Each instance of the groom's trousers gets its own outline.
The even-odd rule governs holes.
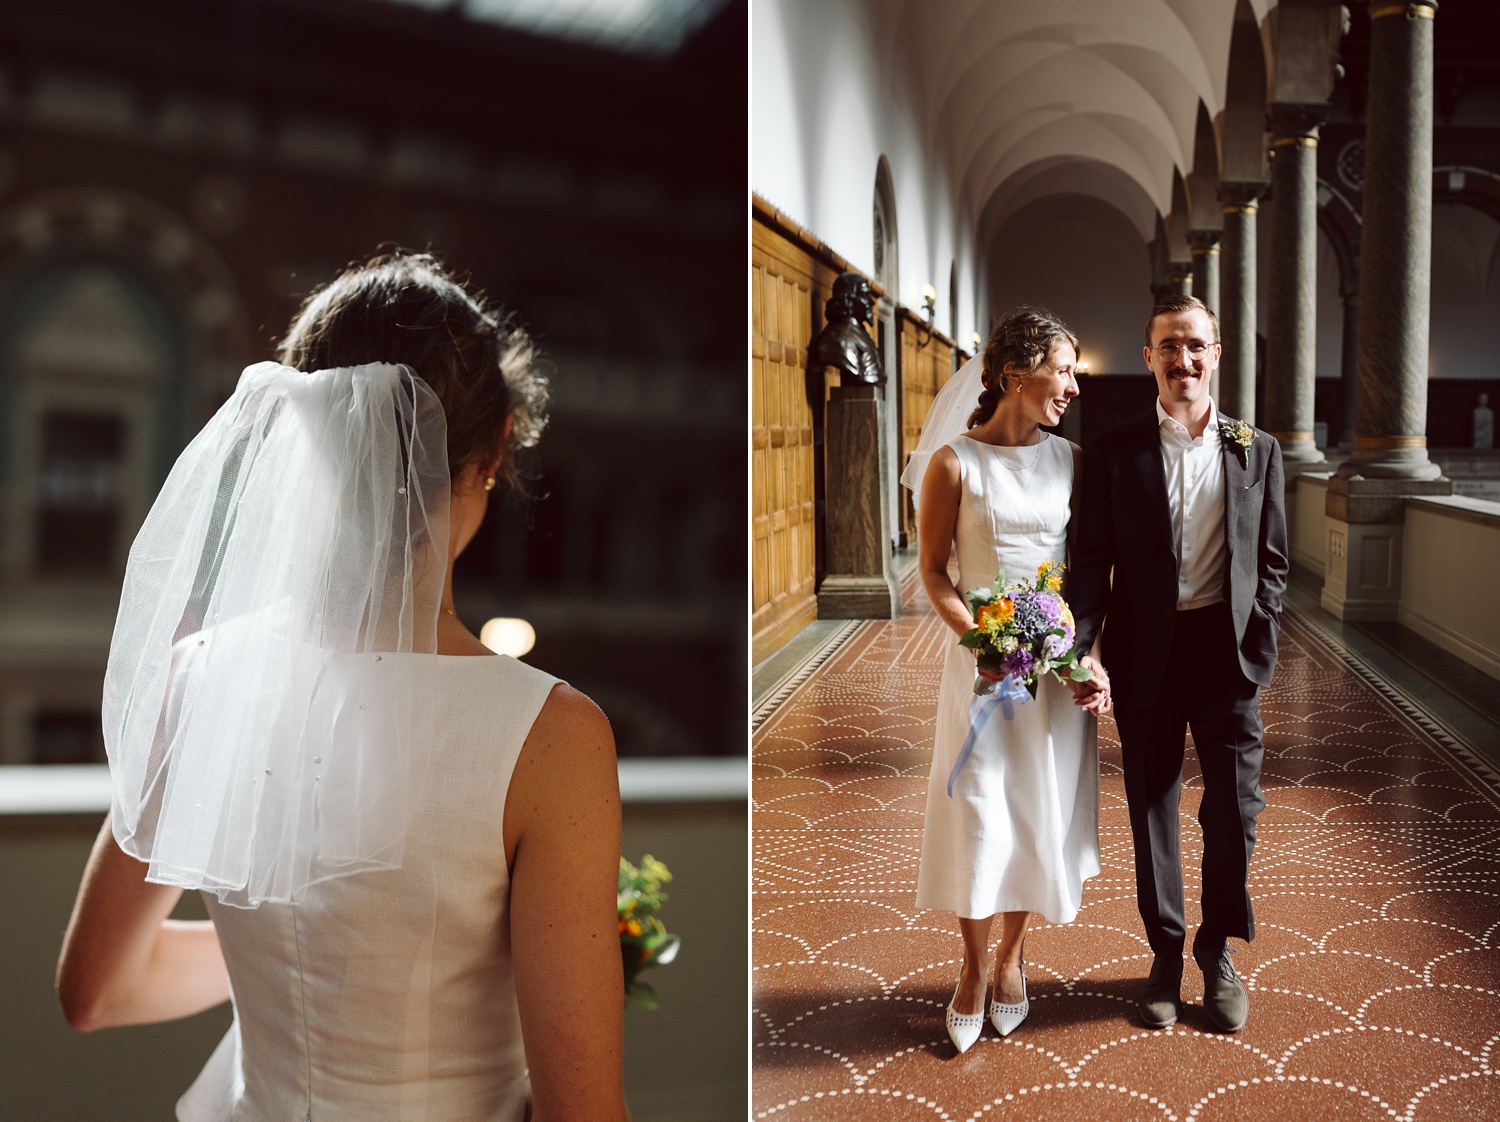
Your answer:
[[[1186,936],[1179,816],[1186,731],[1191,730],[1204,788],[1198,814],[1203,837],[1202,922],[1193,946],[1200,965],[1215,960],[1227,937],[1254,938],[1253,912],[1246,881],[1255,839],[1256,818],[1265,804],[1260,784],[1263,751],[1258,689],[1240,670],[1229,606],[1222,603],[1177,613],[1165,680],[1156,697],[1145,704],[1116,702],[1115,717],[1121,740],[1125,787],[1134,844],[1138,905],[1154,954],[1180,957]]]

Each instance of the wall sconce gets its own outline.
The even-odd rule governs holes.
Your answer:
[[[983,344],[982,336],[976,331],[971,334],[972,355],[977,355],[981,352]]]
[[[1090,369],[1090,364],[1085,360],[1079,360],[1075,367],[1075,372],[1079,374],[1088,374]]]

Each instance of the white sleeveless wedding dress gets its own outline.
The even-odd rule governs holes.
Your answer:
[[[1079,911],[1083,881],[1099,873],[1097,719],[1074,706],[1071,691],[1049,675],[1040,681],[1036,699],[1015,706],[1012,721],[997,712],[989,719],[948,795],[948,779],[967,735],[975,674],[975,657],[951,633],[941,681],[917,892],[919,908],[951,911],[964,918],[982,918],[1004,911],[1034,911],[1054,923],[1069,923]],[[1007,582],[1033,581],[1043,561],[1064,561],[1073,481],[1073,455],[1068,441],[1044,433],[1040,446],[996,447],[962,436],[951,442],[961,468],[961,494],[955,534],[962,592],[991,584],[1002,568]]]
[[[525,1106],[525,1063],[510,958],[509,880],[503,841],[505,796],[518,753],[557,679],[510,658],[392,654],[417,685],[416,733],[431,746],[425,801],[415,814],[401,869],[339,877],[313,886],[297,906],[266,904],[255,910],[231,908],[204,894],[229,968],[236,1019],[198,1078],[177,1104],[179,1122],[520,1122]]]

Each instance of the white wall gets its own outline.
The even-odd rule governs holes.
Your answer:
[[[872,213],[876,169],[882,154],[890,165],[895,200],[899,274],[895,299],[912,309],[921,309],[924,283],[937,290],[937,326],[967,349],[971,332],[986,330],[983,262],[975,259],[975,216],[959,212],[957,179],[946,165],[935,138],[924,134],[924,114],[902,38],[874,26],[866,5],[858,0],[751,0],[751,183],[754,191],[817,236],[862,271],[874,276]],[[949,275],[957,262],[959,323],[950,323]]]
[[[1500,375],[1500,271],[1500,224],[1478,209],[1462,205],[1437,205],[1433,209],[1430,376],[1446,378],[1494,378]]]
[[[1401,597],[1397,619],[1400,623],[1493,677],[1500,677],[1500,584],[1494,577],[1500,566],[1500,504],[1454,496],[1407,501],[1405,509]]]
[[[1041,304],[1062,318],[1079,336],[1082,356],[1094,374],[1146,372],[1140,349],[1142,326],[1150,308],[1150,263],[1147,245],[1130,219],[1120,210],[1092,196],[1052,195],[1026,205],[999,228],[989,264],[991,309],[997,321],[1009,308],[1022,303]]]

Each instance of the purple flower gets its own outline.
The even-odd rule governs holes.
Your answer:
[[[1023,680],[1031,674],[1034,668],[1035,660],[1031,650],[1023,647],[1006,656],[1002,661],[1001,668],[1003,673]]]
[[[1063,656],[1071,646],[1070,637],[1066,635],[1051,634],[1045,638],[1042,645],[1042,658],[1049,661],[1057,659]]]

